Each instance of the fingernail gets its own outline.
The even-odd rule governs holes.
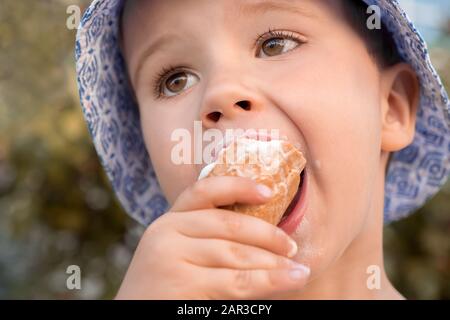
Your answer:
[[[310,271],[309,267],[305,266],[301,264],[296,264],[296,265],[293,269],[289,270],[289,276],[294,280],[298,280],[309,276],[310,275]]]
[[[268,187],[267,186],[262,184],[258,184],[257,187],[258,192],[264,197],[266,198],[270,198],[272,195],[272,190]]]
[[[298,248],[297,244],[294,240],[290,239],[289,238],[290,245],[290,249],[287,255],[290,258],[294,257],[296,254],[298,250]]]

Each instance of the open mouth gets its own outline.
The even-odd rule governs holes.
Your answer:
[[[285,221],[291,215],[298,203],[303,190],[303,183],[304,181],[306,168],[304,168],[301,173],[300,176],[300,183],[297,191],[294,197],[283,215],[278,225],[279,225]]]

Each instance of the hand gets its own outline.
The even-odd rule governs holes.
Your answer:
[[[297,245],[283,230],[258,218],[218,208],[218,207],[235,203],[262,204],[270,199],[270,189],[260,185],[248,178],[222,176],[224,177],[212,177],[200,180],[180,194],[171,209],[156,220],[148,227],[140,241],[116,299],[262,299],[278,293],[303,288],[309,275],[309,269],[288,259],[296,254]]]

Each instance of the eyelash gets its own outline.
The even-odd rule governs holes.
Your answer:
[[[258,35],[254,41],[255,45],[253,48],[254,49],[261,46],[265,41],[270,39],[273,38],[285,38],[287,39],[296,41],[302,44],[306,42],[305,40],[294,33],[290,31],[284,31],[276,30],[269,28],[268,31]]]
[[[154,78],[154,79],[153,83],[155,83],[154,88],[154,93],[157,99],[162,98],[167,98],[161,94],[161,88],[164,82],[176,71],[182,71],[178,69],[181,69],[185,67],[181,66],[178,66],[178,67],[171,65],[167,66],[169,67],[163,67],[160,72],[158,72]]]
[[[260,47],[265,41],[274,38],[283,38],[296,41],[303,45],[306,41],[302,38],[292,32],[288,32],[284,31],[276,30],[270,28],[265,32],[260,34],[255,38],[254,43],[253,49]],[[163,67],[160,72],[158,72],[154,78],[153,84],[155,82],[154,89],[154,93],[157,99],[163,98],[166,99],[171,97],[166,97],[161,94],[161,88],[164,82],[172,75],[177,73],[174,71],[180,72],[184,69],[189,67],[169,65],[168,67]]]

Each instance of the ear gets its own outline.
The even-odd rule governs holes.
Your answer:
[[[404,63],[400,63],[393,66],[385,68],[381,74],[381,83],[382,97],[381,106],[382,108],[381,117],[382,130],[381,135],[381,145],[382,151],[393,152],[402,149],[411,143],[414,137],[416,120],[416,114],[419,102],[420,92],[419,81],[416,74],[410,65]]]

